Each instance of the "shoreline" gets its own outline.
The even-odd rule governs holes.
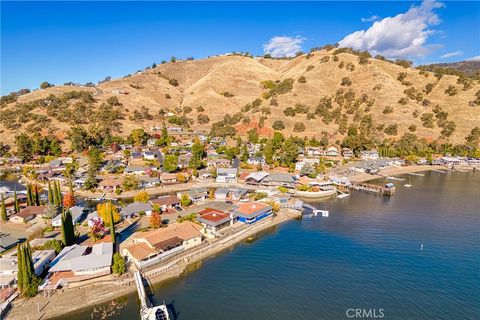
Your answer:
[[[4,319],[27,319],[48,319],[94,307],[124,296],[137,290],[133,278],[130,274],[128,277],[120,277],[114,280],[107,280],[104,284],[100,278],[93,279],[92,284],[81,284],[58,292],[47,298],[40,294],[29,300],[22,299],[14,302],[12,308]],[[258,233],[264,232],[284,222],[294,219],[298,214],[294,210],[282,209],[277,215],[264,222],[242,230],[231,239],[226,238],[220,239],[213,245],[208,245],[196,254],[197,247],[187,254],[192,255],[189,260],[182,255],[174,257],[174,262],[162,263],[142,271],[154,285],[177,278],[191,265],[216,256],[240,243],[249,237]],[[79,301],[73,305],[70,301]]]
[[[353,183],[357,183],[366,182],[374,180],[381,179],[386,177],[412,173],[431,171],[439,170],[446,171],[453,171],[449,168],[441,165],[415,165],[417,166],[395,167],[389,167],[381,170],[378,174],[374,174],[360,173],[346,177]]]

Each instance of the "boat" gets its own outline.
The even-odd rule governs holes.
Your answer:
[[[408,188],[412,187],[412,185],[407,183],[408,184],[404,184],[404,187]]]
[[[337,197],[338,199],[342,199],[348,197],[349,195],[349,193],[340,193],[342,194],[338,194]]]
[[[167,307],[164,302],[163,304],[158,306],[148,307],[147,302],[145,291],[143,284],[142,276],[139,271],[135,271],[134,276],[141,305],[140,314],[141,320],[170,320],[170,316]]]
[[[423,178],[424,174],[418,173],[408,173],[409,175],[418,176],[422,176]]]
[[[385,178],[388,180],[403,181],[406,179],[402,178],[396,177],[390,176]]]

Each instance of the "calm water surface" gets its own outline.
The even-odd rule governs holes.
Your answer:
[[[157,302],[164,300],[174,308],[178,320],[271,319],[347,319],[346,312],[347,308],[383,309],[384,319],[480,319],[480,173],[446,173],[429,172],[423,177],[405,176],[413,188],[403,188],[404,182],[397,182],[397,193],[390,198],[354,192],[349,198],[318,203],[317,207],[330,209],[330,217],[288,222],[260,236],[252,243],[243,243],[228,251],[194,266],[180,278],[156,286],[154,291]],[[138,303],[136,293],[126,296],[128,306],[114,319],[138,319]],[[91,308],[82,312],[62,317],[62,319],[90,319]]]

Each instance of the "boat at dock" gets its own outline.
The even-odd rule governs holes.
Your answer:
[[[145,290],[143,283],[142,277],[139,271],[135,271],[134,276],[140,301],[141,306],[140,313],[141,320],[170,320],[169,312],[167,307],[164,302],[162,305],[149,307],[147,301]]]
[[[417,173],[407,173],[410,175],[415,176],[419,176],[423,177],[424,175],[425,174]]]
[[[390,176],[385,178],[388,180],[400,181],[404,181],[406,179],[392,176]]]

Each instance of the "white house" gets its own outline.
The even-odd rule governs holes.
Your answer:
[[[362,160],[375,160],[379,159],[379,154],[377,150],[370,150],[366,151],[361,151],[360,156]]]
[[[216,182],[222,183],[235,182],[237,181],[237,169],[233,168],[217,168],[217,173]]]
[[[69,209],[70,213],[71,213],[72,219],[74,225],[78,223],[82,218],[85,211],[85,208],[80,206],[74,206]],[[61,215],[57,215],[56,217],[52,219],[52,226],[56,227],[60,227],[61,225]]]

